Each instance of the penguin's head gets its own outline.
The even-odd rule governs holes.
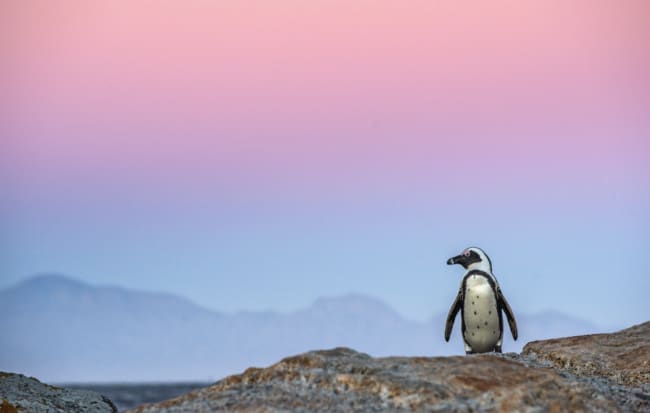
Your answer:
[[[466,269],[476,269],[485,271],[491,274],[492,270],[492,265],[490,259],[482,249],[474,247],[464,249],[461,254],[451,258],[447,262],[448,265],[460,264]]]

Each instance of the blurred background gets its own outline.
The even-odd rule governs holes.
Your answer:
[[[620,329],[648,319],[650,280],[650,6],[645,0],[438,2],[286,0],[270,1],[151,1],[3,0],[0,7],[0,368],[56,382],[209,381],[308,350],[345,345],[375,355],[463,355],[459,319],[450,344],[443,341],[444,319],[462,278],[462,268],[445,266],[446,260],[468,246],[481,246],[492,258],[494,270],[519,322],[520,340],[507,339],[503,351],[519,351],[528,340]]]

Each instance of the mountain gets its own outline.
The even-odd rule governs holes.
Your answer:
[[[357,294],[318,299],[310,307],[286,314],[270,312],[246,312],[226,314],[205,309],[175,295],[135,291],[109,286],[92,286],[61,275],[40,275],[0,292],[0,370],[18,372],[55,382],[90,381],[148,381],[211,380],[242,371],[252,365],[265,367],[286,355],[322,348],[346,346],[377,356],[400,355],[438,355],[463,354],[458,319],[450,343],[445,343],[442,336],[446,314],[438,314],[426,323],[406,320],[380,300]],[[530,340],[600,331],[595,325],[560,314],[550,312],[535,315],[517,314],[521,338],[514,344],[507,334],[504,346],[505,351],[520,351],[523,344]]]

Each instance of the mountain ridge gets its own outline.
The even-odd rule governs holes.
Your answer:
[[[282,356],[320,348],[347,346],[378,356],[402,355],[439,355],[462,354],[458,319],[449,344],[441,339],[445,313],[434,314],[426,323],[408,320],[380,299],[355,293],[337,297],[320,297],[309,306],[289,313],[255,312],[220,313],[173,294],[144,292],[111,286],[93,286],[63,275],[40,275],[0,291],[0,329],[11,332],[0,344],[0,370],[16,371],[56,382],[87,381],[112,381],[209,380],[241,371],[251,365],[267,365]],[[518,313],[521,339],[515,344],[506,331],[504,351],[519,351],[522,343],[535,339],[597,331],[592,324],[558,313],[549,316]]]

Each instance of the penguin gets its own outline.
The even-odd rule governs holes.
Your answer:
[[[512,310],[501,290],[496,278],[492,272],[492,264],[489,257],[481,248],[471,247],[462,251],[460,255],[451,258],[447,261],[448,265],[460,264],[467,270],[461,282],[459,290],[447,316],[445,330],[445,339],[448,343],[457,313],[461,310],[462,332],[466,354],[493,352],[502,353],[503,326],[502,310],[506,315],[513,339],[517,340],[518,334],[516,321]]]

